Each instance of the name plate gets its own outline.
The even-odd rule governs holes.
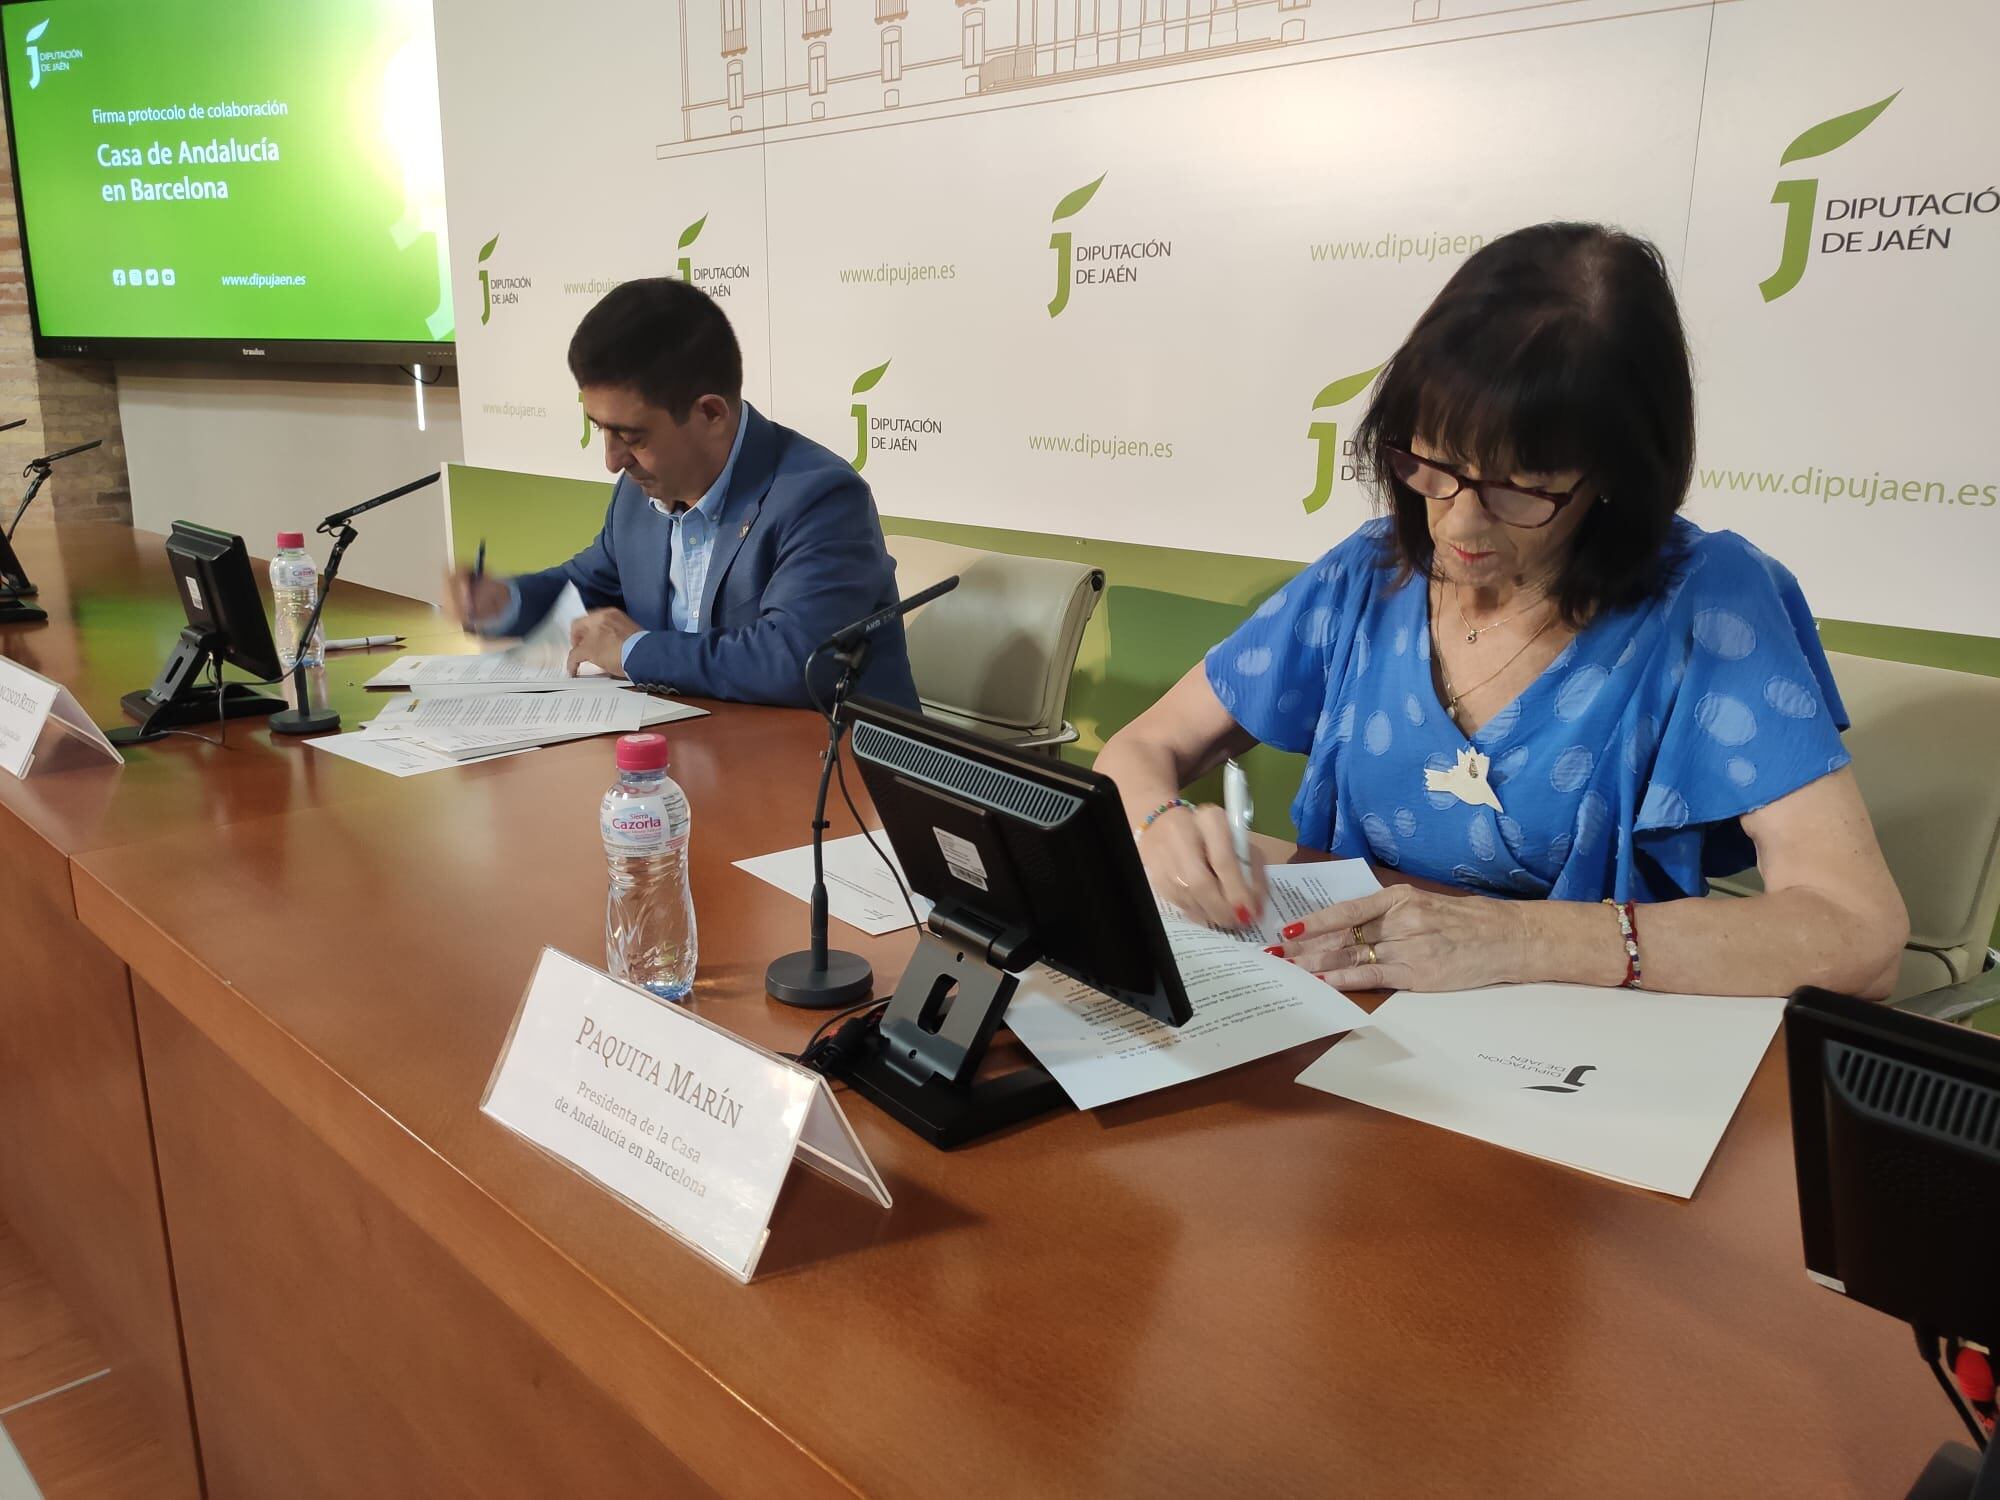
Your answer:
[[[113,761],[123,765],[123,757],[84,712],[67,688],[10,659],[0,656],[0,769],[24,779],[33,765],[44,729],[53,723],[60,731],[98,750]]]
[[[554,949],[544,949],[481,1102],[481,1111],[582,1174],[742,1282],[749,1282],[762,1255],[779,1192],[793,1159],[888,1208],[892,1200],[823,1077]]]

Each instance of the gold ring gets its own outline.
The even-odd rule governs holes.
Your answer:
[[[1361,926],[1357,924],[1350,928],[1351,945],[1358,948],[1365,945],[1365,940],[1362,935]]]
[[[1364,962],[1366,966],[1376,966],[1378,962],[1377,950],[1373,944],[1365,944]]]

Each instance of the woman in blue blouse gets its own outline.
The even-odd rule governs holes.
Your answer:
[[[1355,441],[1365,467],[1381,477],[1387,509],[1298,575],[1105,749],[1098,766],[1118,781],[1155,889],[1191,913],[1226,926],[1259,901],[1235,863],[1221,810],[1180,801],[1183,785],[1258,741],[1309,756],[1293,812],[1300,842],[1458,888],[1443,896],[1404,886],[1330,908],[1287,930],[1281,953],[1344,988],[1453,989],[1500,982],[1626,983],[1675,992],[1782,994],[1806,982],[1878,997],[1891,988],[1908,925],[1839,740],[1847,720],[1794,576],[1733,532],[1707,532],[1677,515],[1691,478],[1695,426],[1688,349],[1666,272],[1651,244],[1595,226],[1553,223],[1519,231],[1482,248],[1452,278],[1386,367]],[[1705,901],[1706,880],[1756,864],[1765,893],[1738,901]]]

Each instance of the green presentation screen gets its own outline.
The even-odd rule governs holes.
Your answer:
[[[8,114],[38,354],[182,355],[443,362],[451,357],[453,314],[447,265],[441,150],[431,0],[7,0],[0,8]]]

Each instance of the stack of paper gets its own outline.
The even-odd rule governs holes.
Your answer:
[[[1080,1108],[1088,1109],[1205,1076],[1365,1024],[1367,1013],[1311,973],[1261,950],[1278,942],[1282,926],[1328,905],[1378,891],[1381,885],[1360,860],[1268,868],[1269,900],[1257,925],[1246,929],[1209,929],[1163,906],[1162,921],[1194,1014],[1188,1024],[1175,1029],[1041,965],[1029,970],[1008,1009],[1007,1025]]]
[[[390,699],[375,720],[350,733],[309,742],[318,747],[401,777],[605,733],[621,733],[706,715],[707,710],[630,691],[580,693],[469,693],[447,690],[404,695]]]
[[[1560,985],[1522,985],[1460,992],[1395,994],[1374,1012],[1367,1029],[1355,1032],[1305,1071],[1297,1081],[1333,1094],[1588,1172],[1686,1198],[1691,1197],[1782,1017],[1781,999],[1699,996]]]
[[[618,691],[628,686],[586,663],[583,676],[572,676],[567,672],[567,649],[551,645],[531,646],[523,644],[492,652],[461,655],[406,655],[396,658],[365,684],[370,689],[418,688],[515,692],[532,691]]]

